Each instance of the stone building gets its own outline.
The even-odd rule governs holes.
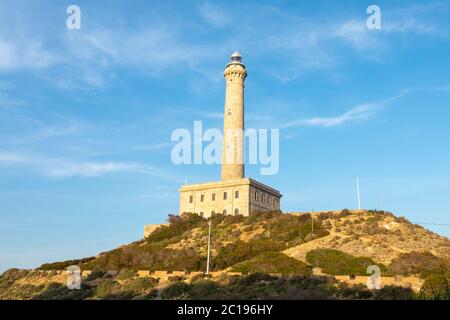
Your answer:
[[[242,57],[237,51],[231,55],[231,60],[227,65],[224,72],[226,83],[222,156],[222,164],[221,181],[198,184],[184,185],[179,189],[180,195],[180,214],[188,212],[195,213],[208,218],[211,214],[218,213],[233,215],[241,214],[248,215],[252,212],[256,211],[279,210],[281,195],[279,191],[254,180],[244,176],[244,162],[243,158],[244,150],[244,84],[247,74],[245,66],[242,62]]]

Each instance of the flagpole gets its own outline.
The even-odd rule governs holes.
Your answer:
[[[361,210],[360,192],[359,181],[359,177],[357,177],[356,180],[357,193],[358,205],[358,210]]]
[[[208,238],[207,258],[207,260],[206,274],[209,274],[210,260],[210,246],[211,230],[211,226],[212,216],[211,216],[209,221]]]

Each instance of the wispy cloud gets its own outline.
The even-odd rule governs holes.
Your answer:
[[[146,144],[142,144],[136,145],[131,147],[131,149],[141,151],[151,151],[163,149],[172,146],[172,144],[167,142],[167,143]]]
[[[410,92],[410,89],[405,89],[396,95],[380,101],[360,104],[351,108],[347,111],[339,115],[331,117],[317,117],[306,119],[299,119],[288,122],[281,126],[281,128],[286,128],[307,126],[316,127],[322,127],[326,128],[333,127],[350,123],[365,121],[375,116],[377,112],[381,110],[393,101],[402,97]]]
[[[195,13],[201,18],[188,21],[179,19],[170,23],[163,16],[150,22],[126,27],[122,24],[108,24],[107,28],[96,22],[86,19],[80,32],[72,32],[62,29],[49,36],[46,24],[39,28],[35,28],[36,12],[31,13],[27,6],[18,7],[1,16],[5,20],[0,22],[0,73],[8,73],[20,70],[38,71],[40,76],[65,89],[92,88],[102,88],[116,78],[118,69],[123,67],[155,77],[163,76],[168,72],[190,71],[212,77],[219,73],[216,62],[232,50],[238,48],[254,57],[267,57],[262,59],[272,63],[265,64],[264,72],[282,81],[292,81],[307,72],[332,68],[342,63],[342,43],[361,54],[361,59],[367,59],[381,51],[385,54],[390,53],[387,49],[396,40],[385,37],[389,35],[445,35],[445,29],[426,15],[442,10],[442,6],[428,6],[424,8],[400,8],[383,12],[383,31],[369,33],[365,25],[365,15],[350,19],[337,13],[333,19],[326,18],[315,19],[296,13],[269,6],[253,5],[220,4],[203,1],[196,8]],[[20,37],[8,37],[12,29],[16,29]],[[239,10],[239,21],[235,24],[236,10]],[[223,27],[228,28],[226,33],[216,32]]]
[[[223,27],[230,24],[233,20],[231,15],[227,14],[223,9],[207,1],[203,1],[199,7],[199,12],[202,18],[209,24],[213,26],[219,27]]]
[[[29,38],[23,39],[18,38],[10,39],[2,38],[0,34],[0,73],[9,72],[24,69],[45,69],[57,63],[57,56],[49,51],[48,49],[43,48],[43,44],[38,40],[33,40]]]
[[[150,166],[138,163],[132,163],[105,161],[105,162],[84,161],[62,158],[51,158],[14,152],[0,152],[0,166],[18,166],[27,167],[47,177],[54,178],[87,177],[96,177],[110,173],[125,172],[130,172],[151,175],[159,177],[170,178],[162,173],[161,171]]]
[[[20,106],[24,105],[24,103],[22,100],[12,97],[9,93],[5,92],[2,92],[0,89],[0,108],[8,108]]]
[[[223,119],[224,115],[223,113],[219,112],[206,112],[201,114],[203,115],[201,116],[211,119]]]

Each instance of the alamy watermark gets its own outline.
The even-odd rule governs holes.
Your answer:
[[[382,28],[381,25],[381,10],[379,6],[377,5],[369,5],[367,8],[366,12],[370,15],[367,19],[366,21],[366,25],[369,30],[375,30],[373,29],[379,30]]]
[[[366,272],[372,275],[368,277],[366,285],[369,290],[377,290],[381,289],[381,271],[379,266],[377,265],[370,265],[369,267],[368,265]]]
[[[66,272],[67,270],[67,280],[66,284],[68,289],[73,290],[77,290],[81,289],[81,271],[79,266],[75,265],[70,265],[72,266],[67,267]]]
[[[260,165],[260,175],[274,175],[278,173],[279,169],[279,129],[226,129],[224,134],[218,128],[210,128],[204,131],[202,121],[194,121],[193,135],[188,129],[183,128],[179,128],[173,131],[171,137],[171,141],[176,142],[171,151],[171,162],[177,165],[186,164],[205,164],[209,165],[218,164],[241,164]],[[226,143],[222,151],[224,139]]]
[[[66,10],[66,13],[70,15],[69,16],[66,21],[66,25],[67,29],[72,30],[77,30],[81,29],[81,10],[79,6],[77,5],[69,5]]]

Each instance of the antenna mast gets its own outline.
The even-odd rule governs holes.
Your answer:
[[[357,177],[356,180],[357,195],[358,205],[358,210],[361,210],[360,192],[359,181],[359,177]]]
[[[209,274],[210,258],[210,247],[211,229],[211,225],[212,217],[211,215],[209,222],[208,239],[207,257],[207,263],[206,274]]]

